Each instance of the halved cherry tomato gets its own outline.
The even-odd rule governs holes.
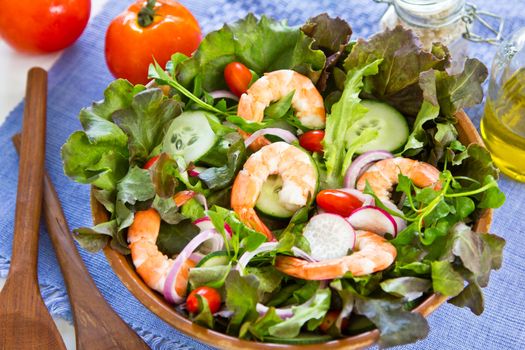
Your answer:
[[[343,191],[339,190],[331,189],[323,190],[318,193],[316,199],[317,205],[323,209],[327,212],[337,214],[346,217],[350,215],[352,211],[362,206],[362,202],[358,199],[352,195]]]
[[[250,71],[244,64],[237,62],[231,62],[225,67],[224,72],[224,77],[227,84],[229,88],[233,93],[239,97],[247,91],[250,82],[252,78],[252,75]]]
[[[159,159],[160,155],[158,155],[149,159],[143,167],[143,169],[148,169],[153,166],[154,163]]]
[[[332,311],[327,312],[320,326],[319,327],[322,332],[327,333],[328,333],[333,324],[337,321],[337,319],[339,316],[339,311],[332,310]],[[346,329],[348,325],[348,319],[343,317],[341,325],[342,330]]]
[[[188,296],[186,301],[186,305],[187,309],[190,313],[198,313],[201,309],[201,305],[199,305],[199,300],[196,295],[199,295],[206,300],[210,309],[211,313],[219,311],[221,303],[221,297],[217,290],[211,287],[206,286],[202,286],[193,290]]]
[[[304,148],[309,151],[314,152],[323,152],[323,148],[322,141],[325,135],[325,131],[321,130],[314,130],[303,133],[299,138],[299,144]]]
[[[179,52],[189,56],[197,49],[201,40],[201,32],[197,21],[189,10],[175,0],[138,0],[114,19],[109,26],[106,33],[105,48],[106,61],[109,69],[116,78],[124,78],[135,84],[148,82],[148,66],[155,59],[163,68],[173,53]]]

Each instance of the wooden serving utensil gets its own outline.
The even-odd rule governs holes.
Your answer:
[[[43,193],[43,179],[45,152],[45,141],[47,78],[47,72],[40,68],[31,68],[28,73],[23,121],[21,146],[13,244],[10,271],[5,285],[0,294],[0,349],[65,349],[65,346],[52,318],[41,297],[37,275],[38,235]]]
[[[71,305],[76,335],[76,350],[87,349],[120,349],[135,350],[150,349],[146,344],[110,307],[100,293],[88,272],[79,254],[71,236],[59,199],[52,182],[44,169],[44,192],[43,207],[46,224],[66,285]],[[13,142],[18,152],[21,138],[18,133],[13,138]]]

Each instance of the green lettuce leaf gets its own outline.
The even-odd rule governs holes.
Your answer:
[[[263,316],[258,318],[254,323],[249,326],[249,332],[256,338],[262,341],[269,335],[270,335],[269,330],[271,327],[276,325],[284,321],[278,316],[274,307],[270,307],[266,314]]]
[[[407,301],[411,301],[420,297],[431,288],[432,282],[427,279],[420,278],[416,277],[401,277],[397,278],[384,280],[380,283],[381,289],[386,292],[397,297],[402,297]]]
[[[330,307],[331,293],[329,288],[317,289],[312,299],[311,303],[306,303],[299,306],[292,307],[293,312],[293,316],[280,323],[274,325],[269,328],[269,335],[280,338],[292,338],[298,335],[302,326],[306,323],[311,323],[306,327],[310,330],[313,330],[318,327],[319,323],[311,321],[322,320]]]
[[[285,22],[276,21],[263,15],[259,20],[251,13],[245,18],[231,24],[225,24],[222,29],[209,33],[203,40],[192,58],[180,63],[177,79],[184,85],[188,85],[199,74],[202,78],[202,87],[208,91],[227,88],[223,75],[224,68],[229,63],[235,61],[242,63],[255,72],[259,76],[266,72],[282,69],[292,69],[309,77],[316,82],[325,63],[325,56],[322,51],[312,49],[313,40],[307,36],[298,28],[289,27]]]
[[[128,145],[131,164],[142,164],[147,161],[153,149],[161,143],[163,137],[168,124],[178,115],[182,112],[182,103],[175,100],[164,96],[162,90],[157,88],[151,88],[134,95],[130,107],[121,109],[113,113],[112,117],[115,122],[128,136]]]
[[[201,230],[189,220],[184,220],[173,226],[162,221],[156,243],[160,251],[164,254],[170,257],[181,252],[184,248]]]
[[[116,220],[113,220],[101,223],[91,228],[84,227],[78,228],[73,230],[73,236],[82,248],[94,253],[102,250],[113,237],[115,234],[117,229]]]
[[[284,277],[282,273],[276,270],[273,266],[269,265],[270,266],[256,267],[245,267],[245,274],[250,274],[255,276],[259,282],[259,291],[266,293],[270,293],[274,291],[279,288],[283,278]]]
[[[162,220],[169,224],[177,224],[181,221],[189,217],[181,213],[175,202],[172,197],[165,198],[159,197],[161,196],[156,195],[151,206],[153,208],[158,212]]]
[[[199,267],[191,268],[190,270],[188,279],[193,289],[197,288],[201,286],[209,286],[215,288],[221,288],[224,284],[227,277],[231,269],[231,265],[229,264],[227,265],[223,265],[207,267]]]
[[[343,166],[346,154],[343,150],[347,149],[346,138],[347,132],[352,125],[366,114],[366,108],[361,105],[359,95],[363,86],[363,78],[372,75],[377,74],[379,65],[383,61],[379,59],[370,63],[351,70],[348,72],[343,93],[339,101],[333,105],[330,115],[327,117],[325,135],[323,142],[327,171],[327,183],[332,185],[336,188],[341,187],[344,174],[346,170]]]
[[[450,262],[446,261],[434,261],[431,263],[432,273],[432,282],[434,291],[446,296],[455,296],[459,294],[464,288],[464,284],[463,277],[458,272],[454,270],[453,266]]]
[[[209,305],[207,299],[198,294],[196,294],[200,308],[200,312],[194,316],[192,317],[193,323],[194,322],[208,328],[213,329],[214,327],[214,318],[209,307]]]

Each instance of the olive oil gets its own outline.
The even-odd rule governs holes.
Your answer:
[[[495,163],[503,173],[519,181],[525,182],[525,81],[520,81],[521,89],[512,91],[507,90],[508,85],[504,86],[502,93],[495,102],[489,96],[486,102],[485,113],[481,122],[481,133],[485,143],[490,152]],[[507,83],[512,82],[512,78]]]

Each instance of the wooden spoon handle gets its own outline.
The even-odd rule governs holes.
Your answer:
[[[23,124],[23,133],[21,144],[19,171],[14,234],[11,263],[10,275],[36,281],[37,277],[38,236],[41,210],[45,151],[46,110],[47,88],[47,72],[40,68],[34,67],[28,73]]]
[[[77,345],[77,350],[96,348],[123,348],[131,350],[150,349],[137,334],[124,322],[118,316],[109,306],[95,285],[74,243],[57,194],[53,184],[46,171],[44,169],[44,192],[43,207],[47,229],[53,244],[66,285],[72,306],[75,325]],[[13,138],[13,142],[18,152],[20,148],[21,137],[18,133]]]

